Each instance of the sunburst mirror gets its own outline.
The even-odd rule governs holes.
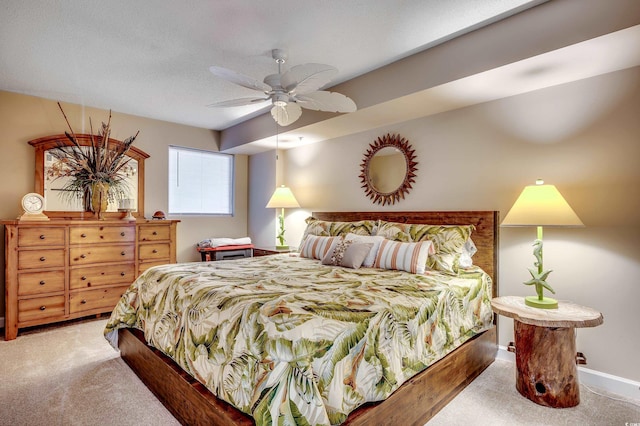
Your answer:
[[[412,187],[417,169],[417,164],[415,151],[407,140],[397,135],[387,134],[376,139],[365,153],[361,166],[360,180],[366,195],[371,198],[374,204],[391,205],[402,200]]]

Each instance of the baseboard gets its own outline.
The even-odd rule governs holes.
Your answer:
[[[5,320],[4,317],[0,317],[0,328],[4,328],[4,324]]]
[[[634,400],[640,401],[640,382],[635,381],[605,373],[579,366],[578,369],[580,383],[587,386],[596,388]],[[515,362],[515,354],[508,351],[506,347],[499,345],[496,358],[516,363]]]

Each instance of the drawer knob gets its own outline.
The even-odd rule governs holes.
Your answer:
[[[45,285],[45,281],[43,280],[42,280],[38,283],[41,285]]]
[[[82,301],[81,299],[81,304],[86,304],[87,302],[84,298]]]
[[[38,237],[42,240],[44,240],[46,238],[45,235],[41,235]]]
[[[84,258],[85,260],[86,256],[85,254],[81,254],[80,256],[83,260]]]
[[[45,307],[44,305],[39,308],[42,312],[43,311],[46,309],[46,305]]]
[[[43,255],[39,260],[43,262],[47,260],[46,259]]]
[[[81,236],[82,238],[86,238],[86,234],[84,233],[82,233]]]
[[[86,276],[82,276],[81,279],[82,281],[83,279],[83,281],[87,279],[87,277]]]
[[[158,235],[157,232],[158,231],[153,231],[152,235]]]
[[[122,256],[125,256],[126,254],[125,250],[124,252],[123,250],[121,253]]]
[[[125,276],[127,274],[125,272],[121,272],[120,274],[121,276]]]
[[[153,249],[152,252],[152,253],[156,254],[154,253],[158,253],[158,250],[157,249]]]
[[[125,236],[125,232],[124,231],[119,234],[124,237]]]

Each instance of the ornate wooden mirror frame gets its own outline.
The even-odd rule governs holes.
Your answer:
[[[412,183],[415,183],[415,175],[417,163],[415,151],[407,140],[397,135],[386,134],[372,143],[367,151],[361,164],[361,172],[360,176],[362,187],[368,197],[372,199],[374,204],[394,204],[405,196],[412,187]],[[389,147],[393,148],[403,155],[405,163],[405,171],[404,178],[398,186],[389,191],[385,192],[375,186],[373,180],[373,176],[371,170],[371,166],[375,156],[382,150]]]
[[[71,146],[72,144],[64,134],[59,134],[32,140],[27,142],[35,148],[35,192],[45,196],[45,154],[47,150],[65,146]],[[132,146],[126,154],[131,158],[137,161],[138,167],[137,194],[137,198],[136,202],[137,210],[132,212],[133,217],[144,218],[144,160],[150,156],[143,151]],[[48,217],[53,218],[87,219],[95,217],[92,212],[80,211],[54,211],[48,210],[44,212]],[[83,146],[91,146],[91,134],[76,134],[78,142]],[[122,218],[125,214],[121,212],[107,212],[104,214],[106,218]],[[108,144],[111,146],[123,143],[113,138],[109,138]]]

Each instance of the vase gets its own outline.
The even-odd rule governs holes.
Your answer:
[[[91,210],[95,215],[98,220],[104,220],[104,213],[108,207],[108,202],[109,184],[102,182],[96,182],[91,185]]]

